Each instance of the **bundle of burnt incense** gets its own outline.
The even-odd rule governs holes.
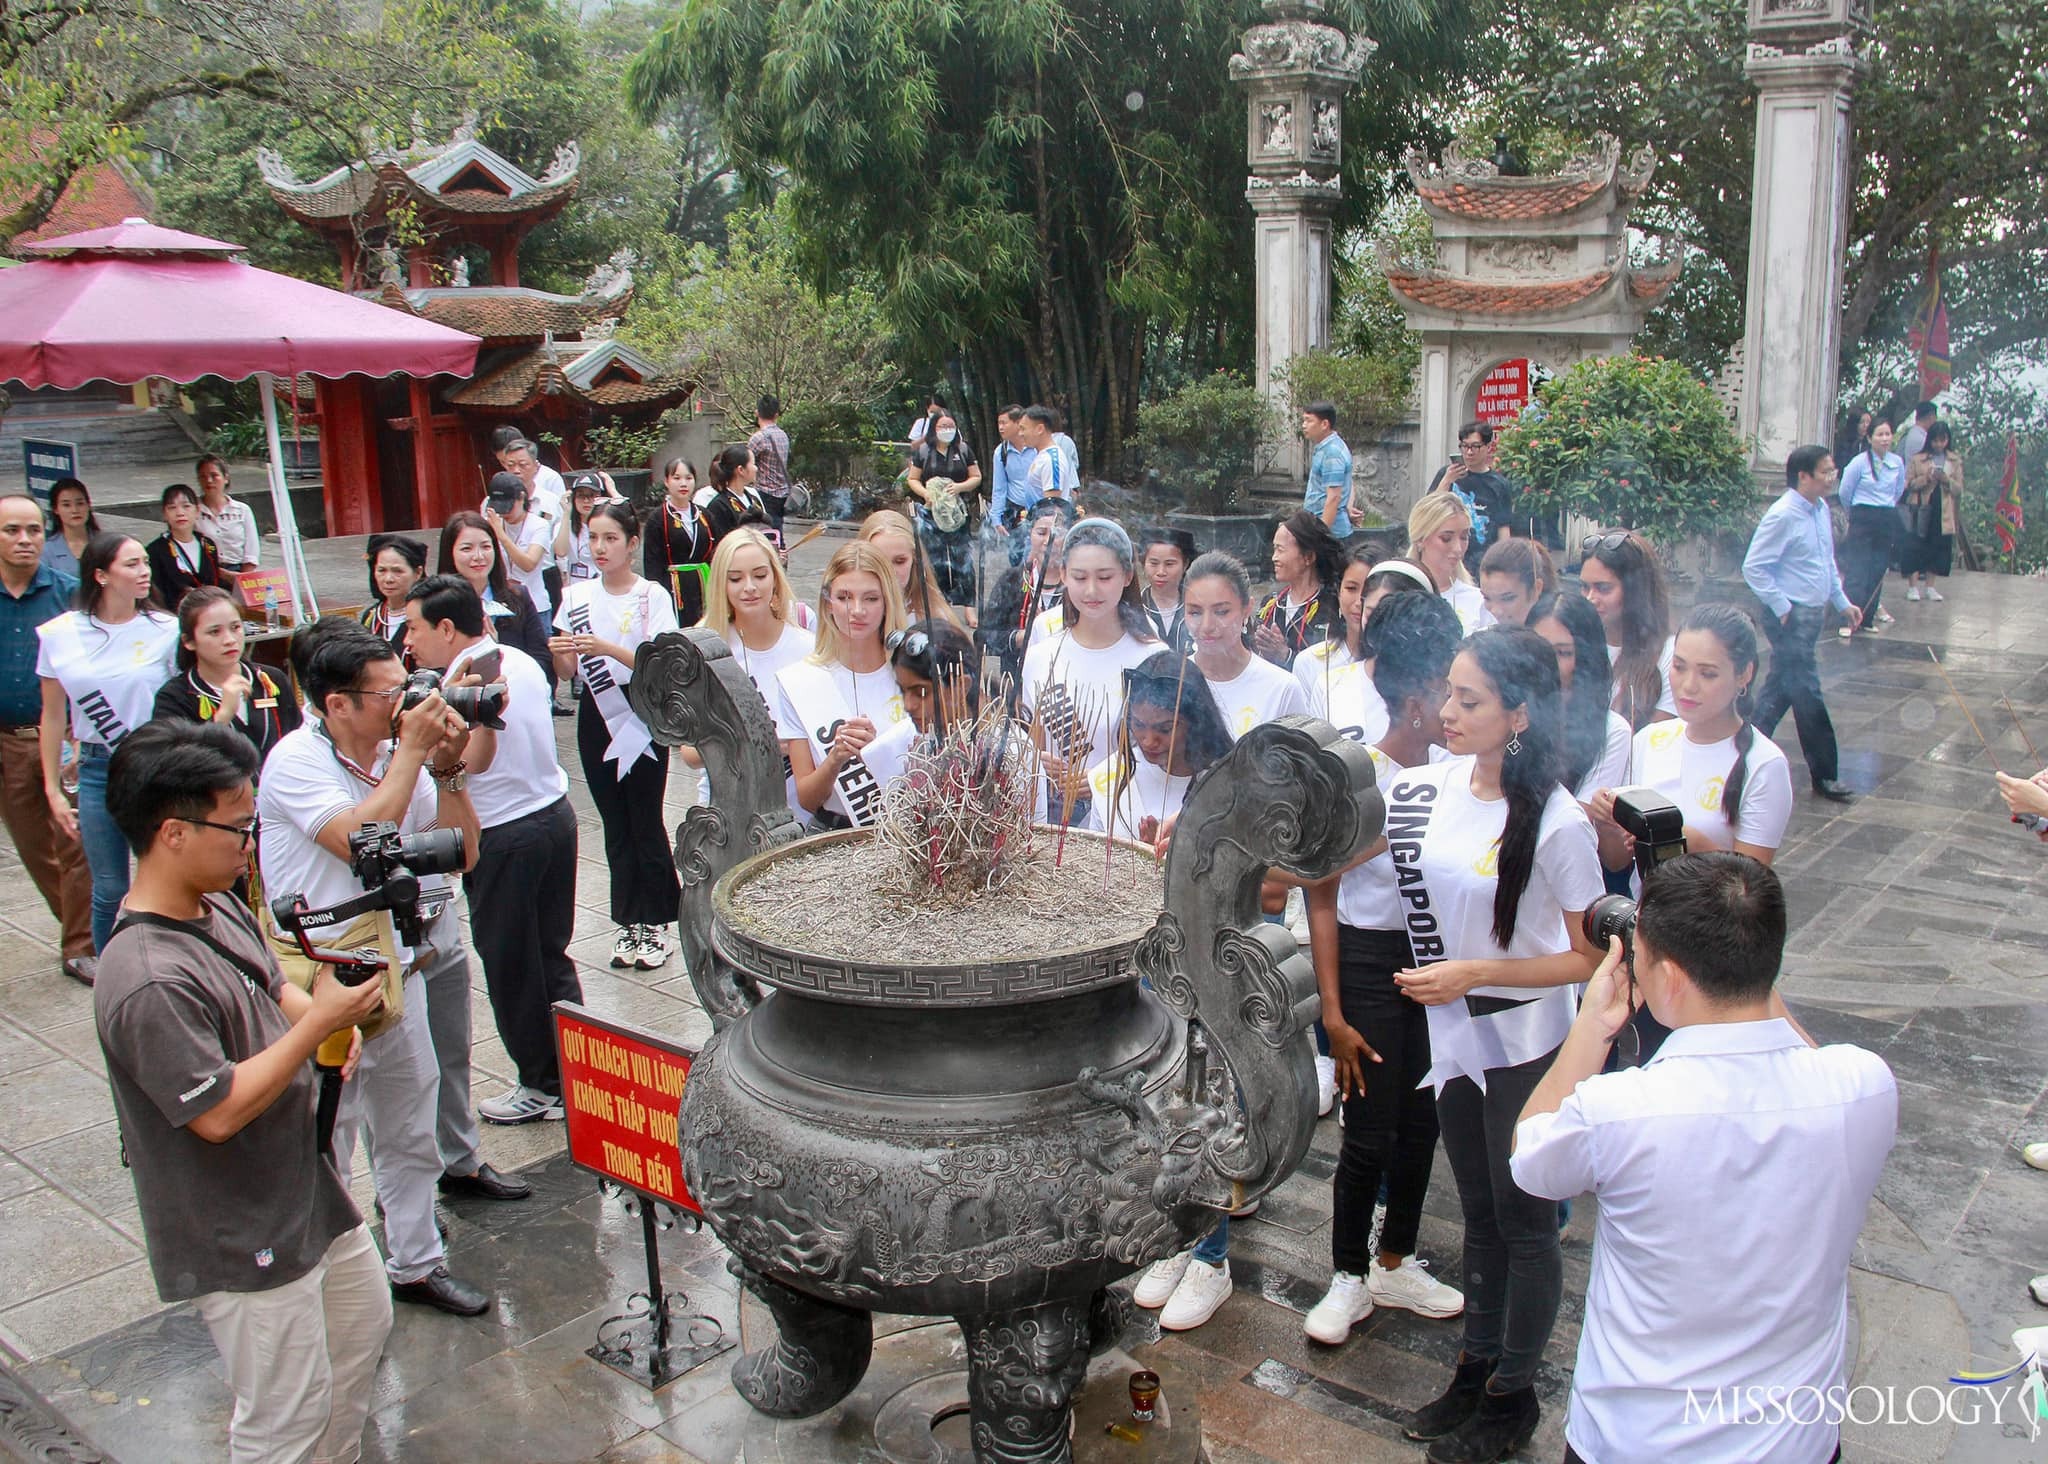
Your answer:
[[[1030,856],[1039,762],[1026,730],[1012,723],[1001,700],[992,700],[974,717],[960,716],[948,722],[944,735],[921,738],[907,756],[904,770],[885,791],[874,837],[889,864],[888,885],[903,898],[923,906],[956,906],[1013,882]]]
[[[1090,761],[1098,732],[1110,715],[1110,701],[1086,688],[1070,688],[1060,683],[1048,683],[1042,690],[1033,707],[1032,736],[1046,755],[1048,819],[1059,826],[1055,863],[1063,863],[1066,829],[1078,820],[1080,807],[1089,798]]]

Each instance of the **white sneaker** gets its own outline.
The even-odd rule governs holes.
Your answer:
[[[610,963],[613,968],[622,969],[633,967],[640,952],[640,927],[633,925],[621,926],[611,951]]]
[[[1133,1292],[1133,1302],[1141,1308],[1156,1309],[1163,1306],[1171,1297],[1191,1261],[1192,1251],[1186,1251],[1154,1263],[1141,1276]]]
[[[1877,624],[1882,625],[1890,625],[1895,623],[1894,617],[1886,610],[1880,607],[1877,613]]]
[[[1315,1063],[1318,1091],[1318,1116],[1329,1116],[1335,1104],[1336,1090],[1336,1066],[1333,1058],[1318,1054],[1315,1058]]]
[[[1373,1309],[1373,1302],[1365,1277],[1340,1271],[1333,1274],[1329,1288],[1321,1300],[1313,1307],[1304,1320],[1304,1333],[1313,1340],[1333,1347],[1347,1341],[1353,1327],[1370,1316]]]
[[[2048,1170],[2048,1142],[2036,1142],[2024,1146],[2021,1153],[2024,1162],[2035,1169]]]
[[[1909,587],[1907,598],[1910,602],[1919,602],[1922,598],[1922,593],[1920,588],[1916,585]]]
[[[1228,1259],[1213,1267],[1206,1262],[1192,1261],[1160,1313],[1159,1323],[1163,1330],[1182,1331],[1197,1328],[1210,1319],[1232,1292]]]
[[[485,1121],[502,1125],[516,1125],[545,1120],[564,1120],[564,1109],[561,1099],[522,1085],[516,1085],[505,1093],[477,1105],[477,1115]]]
[[[1924,589],[1924,598],[1929,601],[1942,602],[1946,598],[1934,587],[1930,585]]]
[[[2048,1275],[2034,1277],[2029,1283],[2029,1292],[2035,1302],[2041,1305],[2048,1306]]]
[[[638,927],[640,938],[635,963],[640,970],[657,970],[667,963],[672,953],[672,948],[664,933],[664,927],[644,925]]]
[[[1368,1283],[1372,1301],[1377,1305],[1406,1310],[1431,1319],[1458,1316],[1465,1308],[1464,1294],[1429,1275],[1426,1261],[1409,1255],[1394,1269],[1384,1268],[1375,1260],[1369,1264]]]

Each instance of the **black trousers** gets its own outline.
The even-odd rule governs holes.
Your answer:
[[[1445,1150],[1456,1178],[1465,1225],[1462,1271],[1466,1296],[1463,1351],[1470,1358],[1498,1359],[1492,1385],[1497,1392],[1514,1391],[1532,1384],[1561,1303],[1563,1277],[1556,1201],[1528,1194],[1514,1183],[1509,1165],[1515,1127],[1522,1109],[1557,1055],[1553,1050],[1523,1064],[1487,1070],[1484,1093],[1470,1078],[1457,1077],[1446,1084],[1436,1102]]]
[[[1751,723],[1763,736],[1771,736],[1788,708],[1792,710],[1811,777],[1817,781],[1835,780],[1839,770],[1837,737],[1823,699],[1814,647],[1825,623],[1825,607],[1795,605],[1782,625],[1767,609],[1761,618],[1773,649],[1768,674],[1757,700]]]
[[[1874,620],[1880,606],[1883,582],[1893,557],[1899,526],[1896,508],[1860,505],[1849,508],[1849,530],[1843,556],[1844,589],[1848,597],[1861,611],[1866,621]]]
[[[565,797],[530,815],[481,830],[477,865],[463,878],[470,908],[472,944],[481,963],[497,1029],[523,1086],[558,1096],[560,1077],[551,1013],[554,1001],[582,1001],[580,983],[567,947],[573,937],[577,847],[576,816]]]
[[[1414,964],[1406,932],[1368,930],[1339,925],[1339,988],[1343,1021],[1358,1032],[1382,1061],[1364,1063],[1365,1092],[1345,1097],[1341,1146],[1333,1180],[1332,1269],[1360,1276],[1367,1274],[1371,1220],[1383,1177],[1387,1188],[1387,1205],[1379,1248],[1405,1256],[1413,1253],[1439,1132],[1434,1093],[1423,1084],[1431,1064],[1427,1009],[1403,994],[1392,974]]]
[[[615,764],[604,757],[611,735],[591,696],[586,694],[578,705],[577,742],[582,769],[601,818],[607,863],[611,874],[610,910],[615,924],[664,926],[678,920],[680,883],[664,827],[663,806],[669,762],[669,750],[657,744],[620,778]]]

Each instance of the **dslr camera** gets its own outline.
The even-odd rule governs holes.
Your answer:
[[[509,689],[501,682],[478,686],[457,687],[445,685],[443,674],[437,670],[422,668],[411,673],[405,684],[399,710],[401,714],[421,704],[429,696],[438,693],[453,711],[472,727],[481,726],[496,730],[506,730],[503,716]]]
[[[1667,797],[1645,786],[1616,790],[1613,813],[1616,823],[1634,839],[1634,855],[1637,872],[1645,882],[1659,865],[1686,853],[1683,813]],[[1588,941],[1604,950],[1612,936],[1621,936],[1625,948],[1632,948],[1638,908],[1636,901],[1624,895],[1610,894],[1595,901],[1583,915],[1583,928]]]
[[[343,984],[354,985],[381,972],[383,962],[374,949],[366,952],[328,952],[315,949],[311,938],[320,931],[343,927],[362,914],[388,909],[401,942],[417,946],[424,938],[420,876],[460,872],[466,856],[462,831],[437,829],[409,836],[400,834],[394,822],[366,823],[349,836],[350,871],[364,888],[364,894],[322,909],[308,908],[301,893],[284,894],[271,901],[271,911],[280,928],[295,937],[308,959],[335,966]]]

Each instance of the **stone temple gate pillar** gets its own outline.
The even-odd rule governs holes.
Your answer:
[[[1268,20],[1246,30],[1241,51],[1229,59],[1230,78],[1246,90],[1248,176],[1246,194],[1255,218],[1256,378],[1259,388],[1284,406],[1286,394],[1273,378],[1290,358],[1328,343],[1331,287],[1331,217],[1341,194],[1341,97],[1354,84],[1376,44],[1364,37],[1353,38],[1321,20],[1324,0],[1263,0]],[[1282,494],[1298,489],[1306,471],[1301,442],[1293,434],[1256,484],[1261,493]]]
[[[1854,51],[1854,38],[1869,22],[1869,0],[1750,0],[1746,76],[1759,88],[1743,358],[1745,374],[1737,409],[1737,428],[1753,442],[1751,469],[1766,492],[1783,487],[1783,463],[1795,446],[1832,441],[1839,372],[1840,330],[1851,180],[1851,91],[1865,67]]]

